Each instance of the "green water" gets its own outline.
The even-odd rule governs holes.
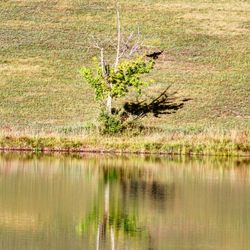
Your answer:
[[[56,249],[60,250],[97,249],[125,250],[132,249],[216,249],[221,250],[228,249],[250,249],[250,162],[246,159],[183,159],[164,157],[151,157],[130,156],[122,157],[95,155],[67,156],[63,155],[49,156],[40,156],[29,154],[0,154],[0,249],[7,250],[43,250]]]

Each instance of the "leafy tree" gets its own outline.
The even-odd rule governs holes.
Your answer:
[[[117,0],[117,42],[114,63],[108,63],[104,58],[104,48],[97,43],[94,46],[100,50],[100,61],[96,58],[94,58],[94,65],[90,67],[83,66],[79,71],[85,80],[92,88],[95,94],[95,98],[101,105],[101,112],[99,116],[99,128],[102,133],[107,134],[115,134],[121,132],[128,124],[133,125],[129,128],[134,128],[133,124],[129,121],[142,118],[152,113],[155,117],[159,117],[159,115],[168,114],[182,108],[184,100],[178,102],[167,93],[168,87],[158,96],[153,98],[149,101],[145,100],[139,101],[143,89],[154,82],[145,79],[145,75],[151,72],[154,68],[155,62],[164,51],[156,51],[150,54],[146,54],[142,55],[139,50],[142,44],[139,32],[136,40],[134,43],[134,33],[132,32],[126,40],[122,35],[121,30],[119,4]],[[113,108],[113,100],[124,97],[131,92],[136,92],[138,97],[136,102],[125,102],[123,106],[119,108]],[[133,119],[129,119],[131,116]]]
[[[126,40],[121,34],[121,29],[119,5],[118,0],[116,8],[117,12],[117,43],[114,63],[107,63],[104,57],[104,48],[98,44],[94,45],[100,50],[100,61],[98,62],[97,58],[94,58],[94,63],[93,67],[82,67],[80,71],[81,74],[86,81],[92,88],[95,94],[95,98],[101,105],[101,113],[99,117],[102,125],[104,126],[103,132],[111,134],[116,133],[122,130],[124,119],[115,114],[113,106],[113,100],[119,98],[126,96],[129,92],[133,91],[140,95],[144,87],[152,83],[151,81],[146,81],[141,77],[148,73],[154,68],[155,62],[154,58],[150,58],[145,55],[141,55],[138,53],[141,43],[138,38],[134,44],[131,44],[134,34],[133,32]],[[139,38],[139,31],[138,36]]]
[[[88,82],[95,92],[95,96],[96,100],[103,102],[105,99],[107,104],[106,105],[107,111],[110,115],[112,112],[112,102],[113,98],[117,98],[124,97],[130,90],[134,90],[139,94],[141,94],[142,88],[149,85],[151,82],[142,80],[141,78],[143,75],[148,73],[154,68],[155,62],[154,60],[147,60],[145,56],[139,56],[132,59],[122,61],[118,64],[116,69],[106,65],[103,71],[101,65],[96,65],[94,69],[86,67],[82,67],[80,71],[85,80]],[[111,102],[109,101],[111,98]]]

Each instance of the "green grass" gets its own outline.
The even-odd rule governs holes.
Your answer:
[[[214,131],[225,131],[229,134],[234,130],[239,134],[249,130],[250,109],[249,104],[250,80],[250,45],[250,4],[246,1],[209,1],[187,0],[171,1],[159,0],[121,1],[122,27],[128,32],[139,27],[144,36],[146,45],[152,49],[164,49],[164,54],[161,58],[152,76],[159,83],[151,90],[156,92],[172,83],[171,91],[177,91],[179,96],[191,98],[182,109],[173,114],[167,115],[160,119],[149,117],[143,120],[143,124],[160,130],[161,137],[167,138],[177,131],[185,134],[186,138],[195,134],[210,134]],[[0,130],[4,134],[33,134],[38,133],[64,135],[66,131],[77,131],[73,135],[80,135],[81,127],[89,121],[94,121],[98,111],[90,88],[81,78],[78,68],[89,63],[91,58],[99,52],[92,47],[91,35],[103,41],[103,45],[107,48],[108,42],[104,39],[116,36],[116,30],[114,1],[102,0],[91,1],[83,0],[45,0],[41,1],[29,0],[5,0],[0,2]],[[155,138],[155,132],[150,136]]]

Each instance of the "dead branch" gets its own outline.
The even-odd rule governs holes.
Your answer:
[[[116,57],[114,65],[115,72],[116,71],[119,63],[120,56],[120,52],[121,36],[121,31],[120,16],[119,3],[117,0],[116,4],[117,18],[117,42]]]

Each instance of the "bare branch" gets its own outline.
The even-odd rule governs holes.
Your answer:
[[[120,51],[121,35],[121,31],[120,16],[119,3],[117,0],[116,4],[117,18],[117,42],[116,57],[114,66],[115,72],[117,69],[117,67],[119,63],[120,55]]]
[[[142,36],[139,29],[138,27],[138,31],[136,35],[135,32],[131,32],[125,41],[125,39],[122,39],[122,47],[121,49],[119,58],[125,57],[126,58],[131,58],[135,53],[139,51],[142,46],[143,46],[144,42],[142,39]]]
[[[105,76],[105,69],[104,54],[104,50],[102,47],[100,52],[101,54],[101,62],[102,74],[104,78]]]

